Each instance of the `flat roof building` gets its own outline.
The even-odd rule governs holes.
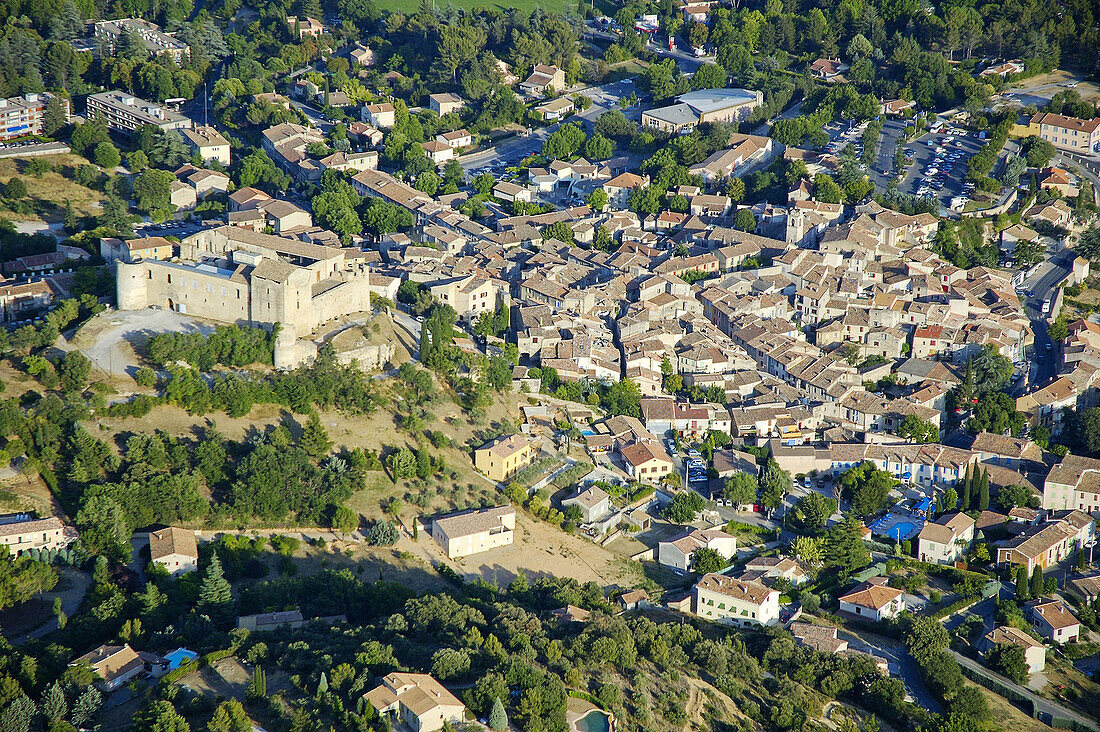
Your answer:
[[[152,125],[166,131],[186,129],[192,127],[192,121],[187,117],[160,104],[147,101],[122,91],[114,90],[90,95],[87,99],[87,118],[98,116],[104,119],[110,128],[129,133],[140,129],[146,125]]]
[[[643,112],[641,119],[643,127],[649,127],[672,134],[679,134],[689,132],[702,122],[739,122],[747,118],[753,110],[762,105],[762,92],[742,89],[710,89],[690,92],[677,97],[677,103]]]

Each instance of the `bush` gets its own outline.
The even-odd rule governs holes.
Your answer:
[[[367,540],[370,545],[375,546],[391,546],[397,543],[400,537],[400,533],[397,527],[393,524],[384,520],[378,520],[371,528],[367,535]]]

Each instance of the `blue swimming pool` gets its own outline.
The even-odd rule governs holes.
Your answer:
[[[903,541],[918,533],[918,528],[914,523],[901,520],[884,533],[887,537],[895,539],[899,541]]]
[[[574,724],[575,729],[579,732],[609,732],[610,728],[610,718],[605,712],[598,710],[592,710],[577,720]]]

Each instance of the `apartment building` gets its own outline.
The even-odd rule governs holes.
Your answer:
[[[1030,576],[1036,566],[1044,570],[1067,558],[1075,551],[1093,540],[1095,523],[1091,517],[1077,509],[1066,512],[1054,512],[1046,522],[1028,527],[1024,532],[997,548],[996,563],[1001,566],[1010,565],[1022,566]]]
[[[112,54],[121,36],[126,33],[132,33],[140,39],[151,57],[166,56],[179,64],[190,49],[189,45],[175,38],[173,34],[165,33],[155,24],[140,18],[125,18],[121,19],[100,21],[94,24],[94,39],[105,42],[107,51]]]
[[[46,106],[54,96],[44,92],[39,93],[29,93],[19,97],[0,99],[0,140],[8,140],[24,136],[42,134],[42,128]],[[63,108],[66,123],[70,115],[70,103],[67,97],[56,96]]]
[[[1045,480],[1043,488],[1042,507],[1048,510],[1069,510],[1076,509],[1086,513],[1095,514],[1100,511],[1100,460],[1091,458],[1067,454],[1060,462],[1052,467]]]
[[[193,122],[187,117],[160,104],[147,101],[122,91],[114,90],[90,95],[86,101],[88,118],[101,117],[110,128],[126,133],[131,133],[147,125],[152,125],[166,131],[189,129]]]
[[[533,441],[521,434],[514,434],[498,438],[474,450],[475,467],[492,480],[498,482],[505,482],[533,462],[539,451]]]
[[[769,626],[779,623],[779,602],[780,592],[757,582],[748,582],[720,574],[706,574],[695,586],[693,592],[693,602],[694,614],[708,620],[743,627],[756,625]]]
[[[1089,154],[1097,150],[1100,145],[1100,118],[1086,120],[1049,113],[1045,113],[1032,120],[1032,126],[1037,125],[1040,138],[1049,142],[1057,147],[1084,154]]]
[[[514,536],[516,513],[513,507],[508,506],[460,512],[436,519],[432,522],[431,533],[450,559],[455,559],[486,551],[495,548],[512,545]]]

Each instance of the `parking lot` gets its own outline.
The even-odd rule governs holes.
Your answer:
[[[983,143],[976,135],[958,128],[949,128],[939,133],[925,135],[904,146],[906,159],[911,161],[907,168],[906,174],[899,184],[899,192],[903,194],[937,199],[943,207],[947,207],[956,195],[967,199],[974,186],[966,180],[967,162],[980,148]]]
[[[894,179],[895,174],[894,165],[894,155],[898,141],[909,121],[899,118],[885,120],[879,137],[875,160],[868,174],[872,182],[880,192],[886,190],[889,182]]]
[[[866,122],[854,126],[851,122],[838,120],[824,126],[821,130],[828,135],[830,140],[824,149],[826,153],[836,155],[848,145],[851,144],[856,153],[857,157],[862,154],[862,136],[867,126]]]

